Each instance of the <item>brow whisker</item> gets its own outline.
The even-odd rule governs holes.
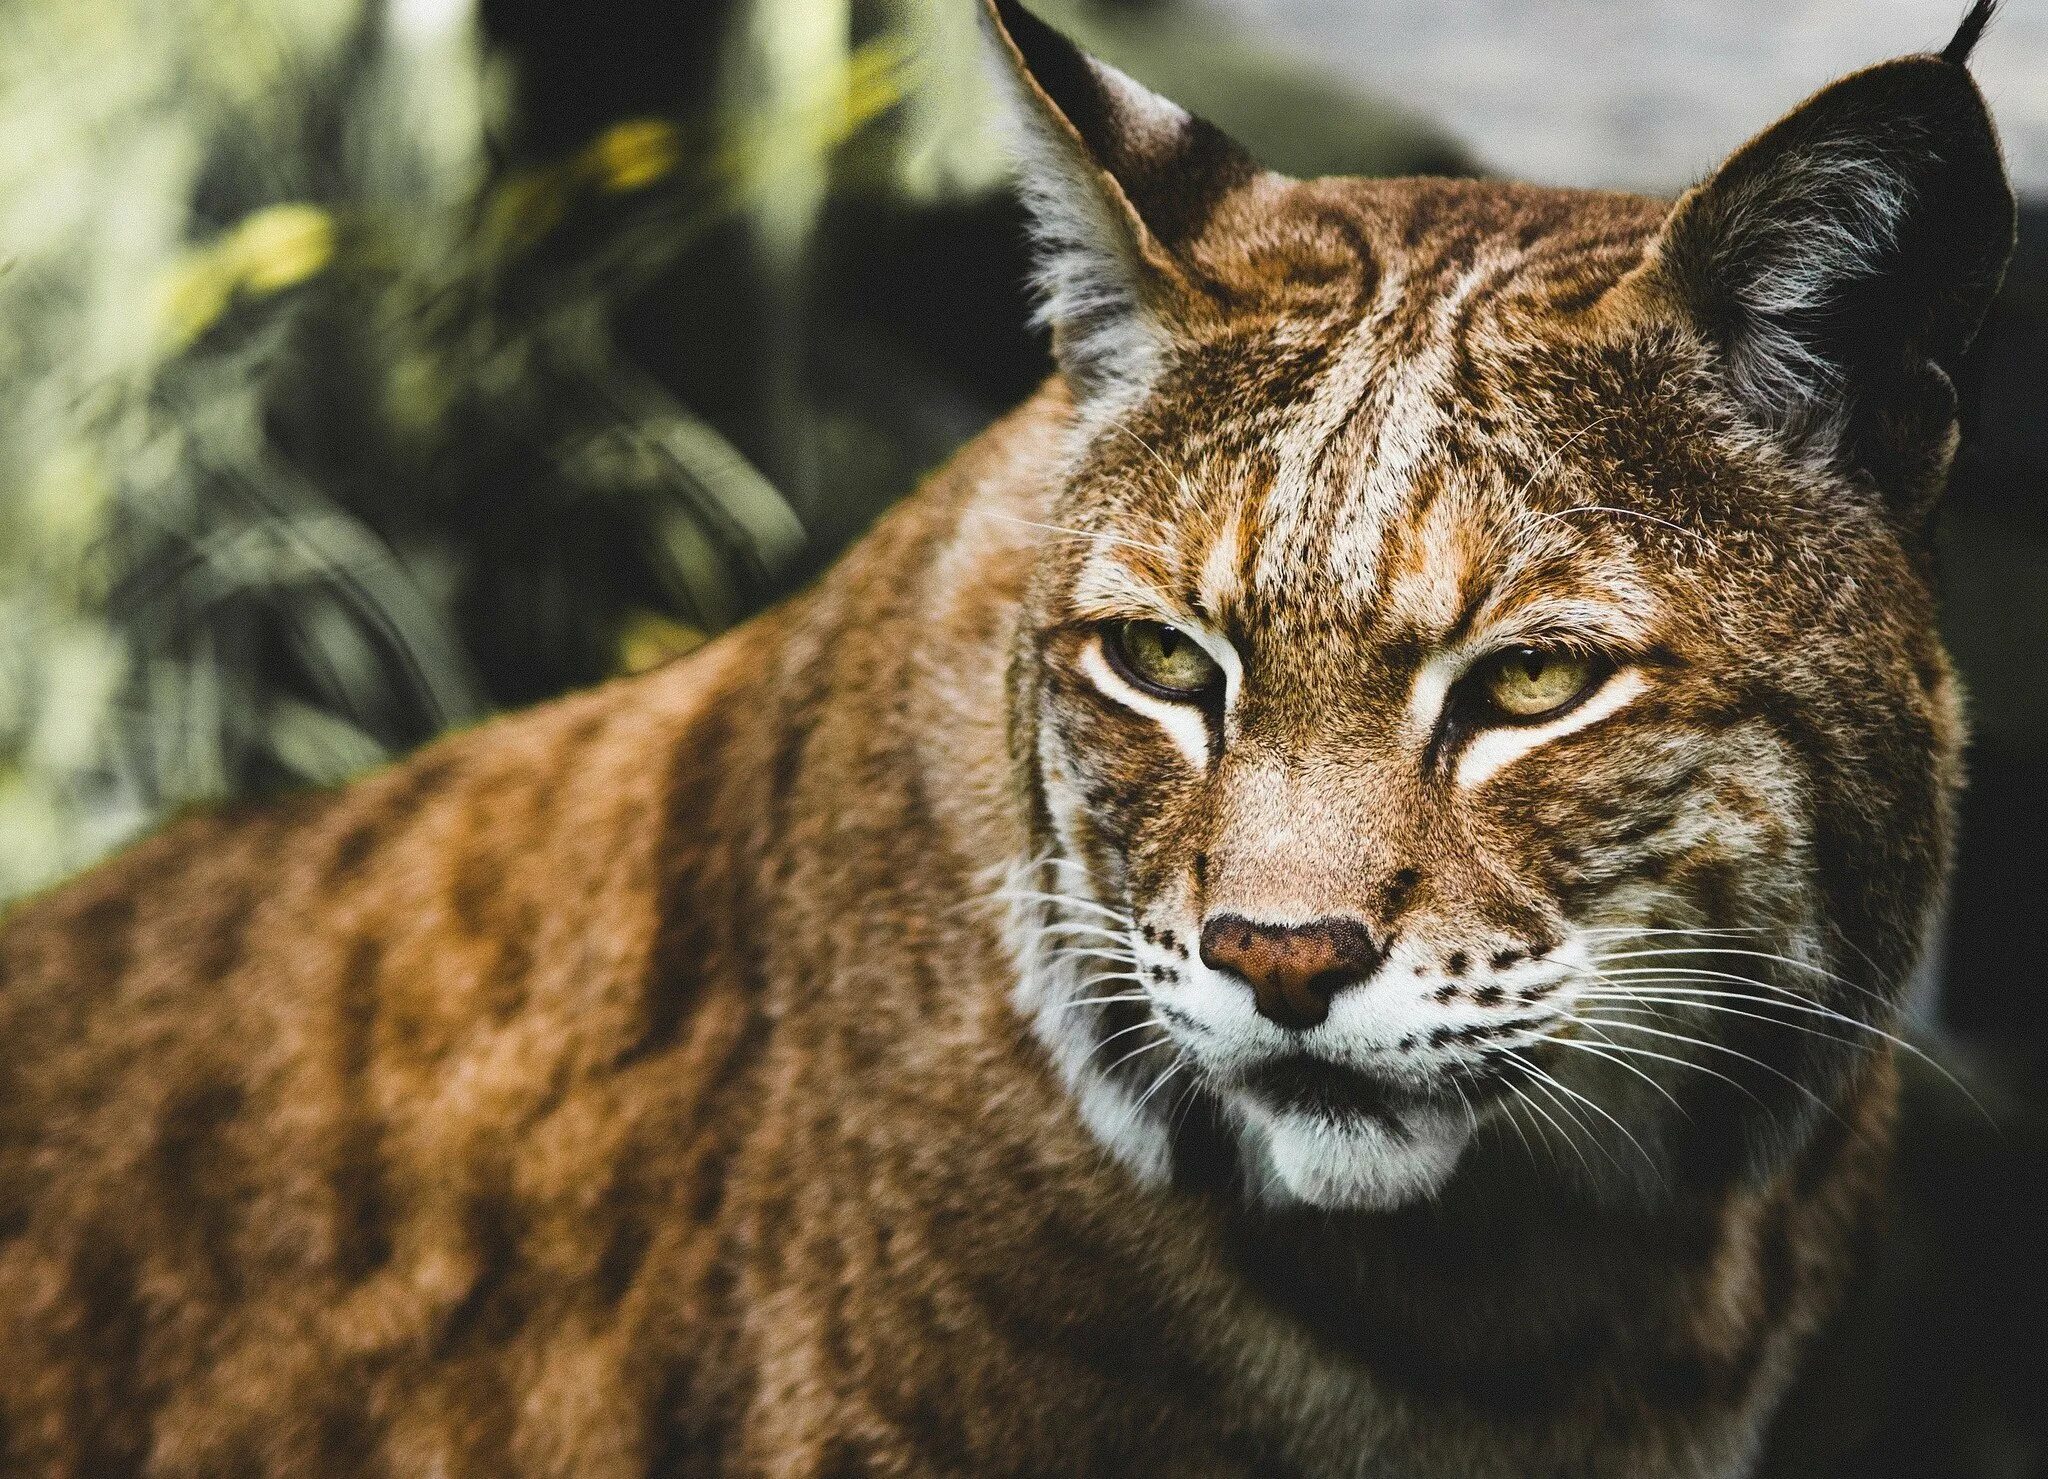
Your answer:
[[[1545,472],[1549,471],[1570,447],[1592,432],[1616,419],[1618,412],[1608,411],[1596,417],[1551,450],[1537,466],[1516,493],[1517,500],[1525,496]]]
[[[1535,517],[1533,523],[1541,524],[1579,514],[1592,513],[1604,513],[1635,518],[1664,527],[1712,547],[1716,544],[1711,537],[1662,517],[1644,511],[1602,504],[1583,504],[1544,513]]]
[[[1020,526],[1106,544],[1134,548],[1170,557],[1177,557],[1178,552],[1167,546],[1117,535],[1028,520],[994,510],[977,509],[969,511],[994,519]]]

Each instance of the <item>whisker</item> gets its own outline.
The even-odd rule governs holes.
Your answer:
[[[1749,984],[1784,994],[1767,997],[1747,993],[1700,989],[1689,985],[1685,979],[1658,974],[1616,993],[1648,1004],[1654,1000],[1684,1001],[1705,1010],[1722,1011],[1806,1032],[1853,1047],[1854,1039],[1840,1038],[1804,1024],[1787,1022],[1762,1014],[1714,1004],[1720,1001],[1742,1001],[1818,1017],[1865,1032],[1909,1054],[1936,1071],[1989,1120],[1989,1112],[1951,1070],[1919,1046],[1893,1032],[1800,997],[1774,984],[1722,972],[1699,972],[1699,976]],[[1589,999],[1605,997],[1608,993],[1581,990],[1577,995]],[[1613,979],[1601,972],[1602,980]]]
[[[1579,440],[1615,419],[1618,413],[1609,411],[1596,417],[1551,450],[1531,473],[1516,494],[1518,500],[1529,492],[1540,477],[1552,467],[1565,452]],[[1523,518],[1529,517],[1525,509]]]
[[[1129,939],[1129,930],[1114,930],[1104,926],[1082,921],[1054,921],[1036,927],[1036,933],[1043,936],[1056,936],[1078,934],[1090,935],[1118,941]]]
[[[1649,1034],[1708,1050],[1722,1053],[1759,1068],[1793,1087],[1810,1099],[1846,1129],[1854,1130],[1842,1119],[1836,1109],[1806,1084],[1761,1060],[1723,1044],[1627,1020],[1603,1017],[1585,1017],[1577,1019]],[[1602,1010],[1613,1010],[1610,1005]]]
[[[1507,1122],[1513,1127],[1524,1146],[1527,1157],[1532,1170],[1538,1169],[1533,1145],[1519,1119],[1515,1114],[1513,1105],[1503,1104],[1502,1109]],[[1511,1084],[1505,1084],[1510,1090],[1515,1087]]]
[[[1049,853],[1034,861],[1029,867],[1043,866],[1063,867],[1093,876],[1086,865],[1076,860]]]
[[[1476,1109],[1461,1083],[1454,1076],[1450,1081],[1450,1085],[1459,1098],[1468,1118],[1469,1133],[1477,1134],[1479,1123]]]
[[[1097,1043],[1091,1053],[1099,1052],[1109,1044],[1128,1034],[1148,1028],[1161,1026],[1154,1017],[1147,1016],[1144,1020],[1111,1033]]]
[[[1585,504],[1546,513],[1536,517],[1533,522],[1540,524],[1582,513],[1605,513],[1635,518],[1664,527],[1713,548],[1716,543],[1711,537],[1662,517],[1639,510],[1599,504]]]
[[[1530,1078],[1535,1087],[1541,1092],[1566,1115],[1574,1126],[1586,1132],[1585,1136],[1619,1169],[1621,1165],[1600,1141],[1592,1126],[1563,1099],[1555,1092],[1562,1087],[1552,1077],[1510,1050],[1502,1050],[1504,1056],[1517,1063]],[[1592,1167],[1584,1155],[1582,1147],[1568,1137],[1568,1142],[1579,1157],[1590,1179],[1594,1176]]]
[[[1858,995],[1886,1011],[1894,1010],[1896,1003],[1877,990],[1813,963],[1770,951],[1748,950],[1730,946],[1681,947],[1623,952],[1597,957],[1594,964],[1600,967],[1619,960],[1664,960],[1676,957],[1718,956],[1748,958],[1780,963],[1819,977]],[[1771,989],[1785,989],[1776,984],[1743,977],[1748,983]]]
[[[1597,966],[1588,967],[1594,976],[1616,984],[1629,980],[1682,982],[1696,980],[1721,981],[1774,993],[1790,1002],[1828,1011],[1819,1002],[1780,982],[1738,972],[1722,971],[1714,968],[1679,964],[1661,964],[1605,970]],[[1876,992],[1847,981],[1840,981],[1867,998],[1887,1015],[1897,1012],[1897,1004]],[[1689,955],[1713,952],[1670,952],[1672,958],[1683,960]],[[1653,958],[1646,955],[1610,958]]]
[[[1632,936],[1664,936],[1677,935],[1710,937],[1715,936],[1753,936],[1771,933],[1763,926],[1713,926],[1657,927],[1637,925],[1616,925],[1612,926],[1585,926],[1580,928],[1579,933],[1590,935],[1599,934],[1620,934]]]
[[[1160,1087],[1186,1066],[1188,1061],[1184,1054],[1180,1054],[1154,1081],[1133,1107],[1133,1114],[1139,1112]]]
[[[1105,429],[1114,431],[1124,436],[1148,454],[1166,475],[1175,481],[1184,489],[1186,485],[1185,476],[1170,465],[1154,445],[1146,440],[1129,427],[1122,418],[1108,422]]]
[[[1746,1086],[1730,1076],[1705,1065],[1670,1054],[1626,1044],[1615,1043],[1602,1034],[1602,1042],[1607,1049],[1620,1054],[1645,1057],[1702,1073],[1722,1081],[1737,1089],[1770,1114],[1770,1106]],[[1555,1036],[1549,1040],[1563,1047],[1591,1052],[1595,1051],[1592,1045],[1571,1037]],[[1583,1025],[1601,1024],[1631,1027],[1636,1024],[1607,1022],[1603,1019],[1574,1018]]]
[[[1099,1006],[1121,1002],[1148,1000],[1147,993],[1135,992],[1099,997],[1085,998],[1059,1004],[1048,1009],[1052,1015],[1056,1015],[1084,1007]]]
[[[1728,946],[1705,946],[1701,947],[1675,947],[1607,954],[1597,958],[1596,963],[1603,966],[1612,962],[1624,960],[1698,956],[1737,956],[1777,962],[1821,977],[1833,983],[1868,992],[1869,988],[1820,966],[1775,952],[1751,950]]]
[[[1178,552],[1168,546],[1101,532],[1078,529],[1024,519],[995,510],[977,509],[971,512],[1016,525],[1111,545],[1130,547],[1175,558]]]
[[[1859,1047],[1856,1040],[1823,1031],[1809,1024],[1791,1021],[1714,1002],[1659,991],[1649,995],[1618,991],[1580,992],[1581,998],[1603,1003],[1602,1010],[1611,1009],[1615,1002],[1633,1003],[1654,1016],[1661,1002],[1681,1002],[1701,1010],[1734,1015],[1805,1033],[1847,1047]],[[1788,1006],[1792,1004],[1759,999],[1767,1005]]]
[[[1095,901],[1076,896],[1044,891],[1005,889],[988,896],[993,899],[1023,902],[1042,902],[1084,910],[1102,915],[1124,925],[1133,923],[1133,916]]]
[[[1652,1168],[1661,1171],[1661,1167],[1619,1119],[1589,1096],[1565,1084],[1540,1067],[1509,1050],[1507,1056],[1522,1063],[1526,1070],[1531,1071],[1563,1093],[1580,1102],[1607,1120],[1624,1136]]]
[[[1517,1085],[1503,1078],[1500,1082],[1533,1112],[1540,1115],[1562,1134],[1562,1128],[1557,1126],[1557,1122],[1534,1100]],[[1546,1147],[1546,1151],[1550,1156],[1553,1162],[1553,1166],[1562,1176],[1563,1172],[1563,1166],[1547,1136],[1543,1135],[1539,1125],[1538,1134]],[[1589,1176],[1592,1174],[1590,1164],[1585,1162],[1581,1152],[1581,1159]],[[1569,1137],[1565,1137],[1569,1145]],[[1531,1155],[1533,1165],[1533,1149]]]
[[[1876,1025],[1829,1007],[1777,983],[1725,972],[1666,968],[1640,968],[1609,973],[1595,972],[1597,977],[1619,989],[1664,995],[1679,991],[1706,999],[1722,998],[1749,1001],[1820,1016],[1884,1036],[1910,1051],[1913,1045],[1895,1037]],[[1747,992],[1729,991],[1692,984],[1699,981],[1722,982],[1753,986],[1772,995],[1762,996]]]
[[[1116,1069],[1135,1058],[1160,1047],[1170,1045],[1173,1040],[1169,1037],[1164,1037],[1146,1044],[1128,1053],[1102,1071],[1105,1077],[1114,1073]],[[1140,1025],[1150,1025],[1157,1026],[1157,1022],[1148,1022]]]
[[[1685,927],[1654,927],[1632,925],[1628,926],[1584,926],[1577,932],[1590,938],[1596,952],[1611,951],[1626,945],[1679,939],[1688,940],[1753,942],[1771,937],[1772,932],[1762,928],[1689,926]]]
[[[1643,1069],[1621,1057],[1611,1057],[1589,1044],[1578,1042],[1574,1044],[1633,1073],[1669,1102],[1680,1115],[1690,1121],[1691,1116],[1677,1098],[1663,1085]],[[1602,1042],[1609,1042],[1602,1033]],[[1585,1025],[1582,1019],[1575,1019]]]
[[[1104,959],[1127,965],[1138,965],[1135,953],[1128,950],[1113,950],[1099,946],[1063,946],[1045,953],[1048,959],[1082,958],[1090,957]]]

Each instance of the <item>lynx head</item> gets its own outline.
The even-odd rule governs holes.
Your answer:
[[[1581,1192],[1650,1195],[1693,1176],[1752,1174],[1777,1162],[1882,1044],[1942,891],[1962,727],[1927,583],[1927,525],[1957,442],[1956,369],[2001,279],[2015,217],[1991,124],[1964,64],[1985,4],[1945,53],[1892,60],[1826,87],[1676,202],[1476,181],[1290,180],[1260,168],[1219,132],[1082,53],[1008,0],[991,0],[992,32],[1017,93],[1045,316],[1073,405],[1072,436],[1014,657],[1012,743],[1039,850],[1018,872],[1019,997],[1098,1136],[1141,1176],[1171,1176],[1187,1124],[1202,1124],[1255,1200],[1383,1209],[1436,1193],[1464,1160],[1549,1145]]]

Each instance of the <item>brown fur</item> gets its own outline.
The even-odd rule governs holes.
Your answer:
[[[1446,182],[1280,182],[1223,155],[1214,172],[1160,170],[1179,202],[1127,202],[1174,354],[1110,419],[1113,365],[1052,385],[962,453],[811,591],[678,664],[458,735],[341,792],[179,825],[10,917],[0,938],[0,1464],[9,1474],[1737,1474],[1846,1272],[1881,1184],[1895,1086],[1889,1052],[1717,1025],[1779,1076],[1673,1077],[1691,1129],[1641,1113],[1654,1189],[1547,1162],[1496,1124],[1431,1195],[1386,1209],[1273,1205],[1245,1195],[1222,1084],[1174,1107],[1171,1184],[1150,1183],[1104,1152],[1017,995],[1019,935],[1078,914],[990,903],[1002,874],[1071,841],[1100,907],[1129,911],[1164,960],[1187,959],[1201,909],[1272,918],[1286,900],[1426,941],[1447,1012],[1521,1011],[1502,984],[1621,882],[1649,883],[1678,924],[1818,917],[1868,990],[1897,993],[1940,884],[1961,733],[1907,516],[1877,474],[1813,471],[1813,426],[1746,421],[1714,357],[1728,350],[1656,247],[1668,209],[1632,198]],[[1658,675],[1647,697],[1456,794],[1404,771],[1390,727],[1419,656],[1515,559],[1552,595],[1652,592],[1628,651]],[[1108,551],[1161,591],[1197,586],[1223,540],[1252,674],[1208,770],[1179,759],[1157,725],[1088,686],[1082,567]],[[1364,589],[1344,596],[1345,506],[1322,495],[1289,510],[1287,450],[1373,301],[1375,373],[1314,445],[1316,488],[1353,486],[1400,432],[1383,376],[1427,358],[1457,415],[1412,463]],[[1516,544],[1500,520],[1594,503],[1652,514],[1700,541],[1624,516],[1558,519],[1562,540]],[[1854,432],[1902,469],[1905,421],[1871,410]],[[1446,1050],[1482,1053],[1493,1019],[1462,1015]],[[1089,108],[1045,99],[1084,148]],[[1260,841],[1279,814],[1300,831],[1291,853]],[[1720,830],[1680,843],[1674,824],[1704,816]],[[1108,172],[1142,197],[1145,159]]]

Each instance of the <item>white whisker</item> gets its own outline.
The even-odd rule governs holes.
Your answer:
[[[1148,1000],[1146,993],[1134,992],[1101,997],[1084,998],[1059,1004],[1049,1009],[1050,1014],[1055,1015],[1085,1007],[1106,1005],[1114,1003]]]
[[[1702,1073],[1726,1083],[1744,1094],[1768,1112],[1770,1107],[1750,1089],[1727,1074],[1691,1060],[1645,1048],[1613,1042],[1602,1034],[1602,1044],[1615,1053],[1644,1057]],[[1591,1052],[1595,1051],[1592,1045],[1576,1038],[1557,1036],[1549,1039],[1562,1047]],[[1618,1026],[1633,1026],[1637,1024],[1607,1022],[1603,1019],[1576,1018],[1582,1025],[1604,1024]]]
[[[1521,1063],[1526,1070],[1538,1075],[1541,1079],[1603,1117],[1623,1135],[1653,1169],[1661,1169],[1628,1128],[1614,1115],[1587,1095],[1565,1084],[1537,1065],[1510,1051],[1506,1055]]]
[[[1118,941],[1128,941],[1129,930],[1114,929],[1083,921],[1055,921],[1037,927],[1037,933],[1042,936],[1086,935]]]
[[[1535,1113],[1539,1114],[1555,1128],[1556,1123],[1521,1087],[1506,1079],[1502,1079],[1500,1083]],[[1541,1127],[1537,1126],[1538,1133],[1546,1147],[1546,1152],[1550,1155],[1555,1169],[1562,1175],[1563,1168],[1554,1147],[1550,1143],[1549,1138],[1542,1134]],[[1585,1167],[1590,1177],[1591,1171],[1589,1162]],[[1533,1147],[1530,1152],[1532,1164],[1534,1164]],[[1563,1134],[1560,1127],[1559,1133]]]
[[[1122,925],[1129,926],[1134,922],[1132,916],[1095,901],[1076,896],[1046,891],[1007,889],[988,896],[995,899],[1023,902],[1042,902],[1079,909],[1102,915]]]
[[[1178,552],[1167,546],[1106,533],[1072,528],[1029,520],[987,509],[970,510],[984,516],[1020,526],[1116,546],[1135,548],[1171,557],[1176,556]]]
[[[1689,1120],[1691,1116],[1677,1098],[1663,1085],[1643,1069],[1621,1057],[1611,1057],[1589,1044],[1575,1041],[1574,1046],[1579,1046],[1636,1075],[1670,1103],[1681,1116]],[[1608,1040],[1601,1034],[1603,1043]],[[1576,1019],[1585,1025],[1582,1019]]]
[[[1184,1055],[1177,1055],[1174,1061],[1158,1076],[1133,1107],[1134,1114],[1142,1111],[1145,1105],[1161,1086],[1187,1065],[1188,1061]]]
[[[1715,541],[1705,534],[1678,524],[1668,519],[1639,510],[1599,504],[1586,504],[1549,512],[1535,518],[1534,522],[1539,524],[1583,513],[1605,513],[1635,518],[1667,528],[1710,547],[1714,547]]]
[[[1100,1040],[1090,1052],[1090,1058],[1113,1042],[1131,1033],[1160,1026],[1155,1018],[1149,1016],[1135,1024],[1122,1028]],[[1113,1071],[1114,1065],[1104,1072]]]
[[[1145,1044],[1125,1055],[1102,1071],[1105,1077],[1114,1073],[1117,1068],[1143,1054],[1171,1044],[1171,1037],[1163,1037],[1156,1041]],[[1140,1025],[1158,1025],[1151,1021]]]
[[[1516,493],[1517,500],[1527,495],[1540,477],[1552,467],[1571,446],[1595,430],[1614,420],[1619,413],[1611,411],[1596,417],[1551,450],[1537,466]]]
[[[1580,1017],[1578,1020],[1644,1033],[1730,1056],[1759,1068],[1798,1090],[1846,1128],[1850,1128],[1834,1107],[1803,1082],[1763,1061],[1724,1044],[1627,1020],[1608,1017]],[[1602,1010],[1614,1010],[1610,1005]]]
[[[1065,946],[1046,952],[1047,959],[1088,958],[1099,958],[1127,965],[1138,965],[1135,952],[1127,950],[1112,950],[1097,946]]]
[[[1866,1033],[1907,1053],[1934,1069],[1989,1120],[1989,1112],[1947,1067],[1913,1042],[1885,1029],[1801,997],[1775,984],[1723,972],[1705,971],[1674,975],[1652,972],[1595,973],[1620,988],[1613,993],[1581,990],[1576,994],[1585,999],[1629,998],[1647,1005],[1657,1001],[1681,1001],[1704,1010],[1725,1012],[1799,1030],[1853,1047],[1856,1040],[1822,1032],[1811,1026],[1721,1004],[1726,1001],[1739,1001],[1817,1017]],[[1688,983],[1695,977],[1748,984],[1782,994],[1770,996],[1697,988]],[[1613,977],[1642,974],[1647,978],[1627,985]]]
[[[1557,1095],[1555,1081],[1542,1071],[1510,1051],[1503,1050],[1503,1055],[1518,1064],[1529,1077],[1531,1083],[1565,1114],[1574,1126],[1586,1132],[1585,1138],[1591,1139],[1595,1145],[1618,1169],[1619,1163],[1599,1140],[1592,1128],[1568,1103]],[[1595,1179],[1595,1174],[1589,1160],[1585,1156],[1582,1146],[1560,1126],[1560,1133],[1565,1134],[1566,1142],[1579,1158],[1590,1179]]]

